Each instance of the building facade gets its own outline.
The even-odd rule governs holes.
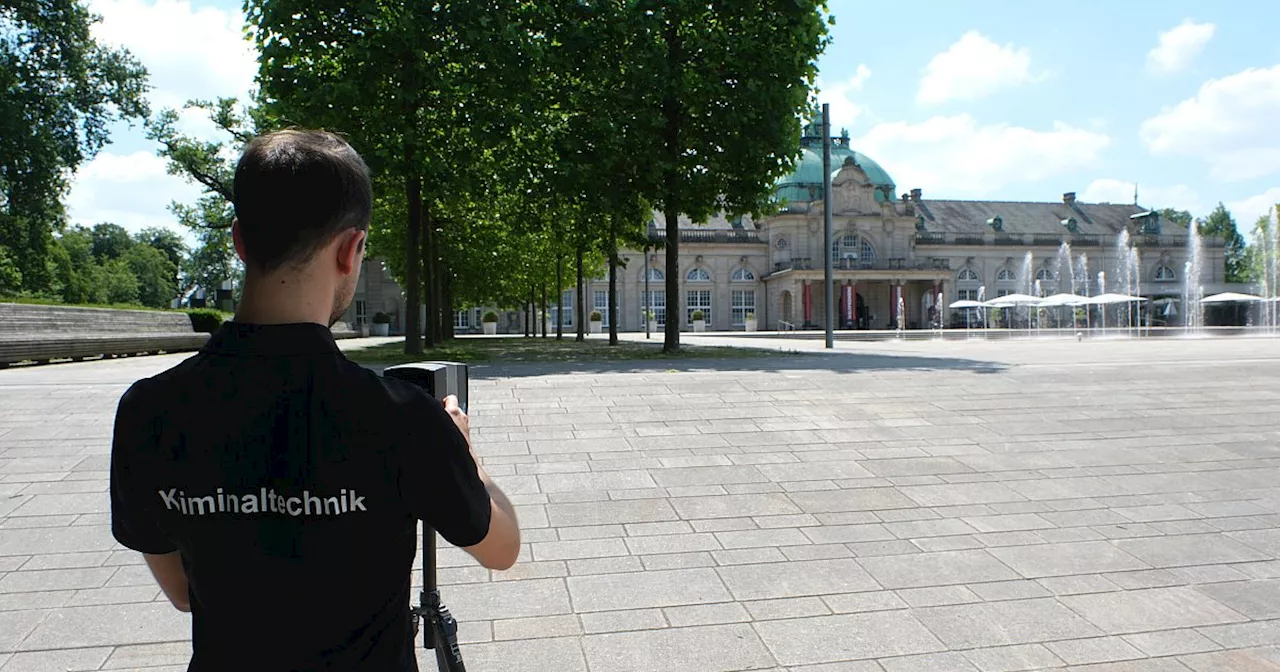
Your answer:
[[[920,188],[900,195],[888,171],[850,147],[848,137],[832,138],[833,258],[837,329],[921,329],[937,325],[964,326],[964,313],[946,307],[961,299],[982,300],[1015,293],[1046,296],[1063,292],[1091,296],[1106,292],[1133,294],[1149,298],[1148,323],[1180,324],[1177,315],[1187,315],[1182,299],[1190,255],[1188,229],[1161,219],[1156,211],[1133,204],[1082,203],[1070,191],[1054,202],[1019,202],[928,199]],[[742,330],[752,316],[760,329],[825,328],[824,281],[824,227],[821,140],[810,126],[802,141],[802,156],[796,170],[776,186],[783,206],[779,213],[761,219],[716,217],[702,224],[680,217],[680,257],[678,269],[667,269],[664,251],[624,250],[618,285],[619,329],[643,332],[645,309],[653,310],[659,328],[676,318],[684,330],[692,330],[692,312],[703,310],[708,331]],[[362,280],[348,321],[354,325],[368,319],[371,310],[394,311],[393,331],[399,329],[404,294],[376,263]],[[1204,294],[1226,290],[1223,241],[1208,237],[1200,242],[1199,275]],[[603,276],[583,283],[588,312],[600,310],[608,327],[608,282]],[[562,295],[562,309],[552,308],[549,320],[563,319],[566,329],[573,328],[575,289]],[[470,308],[454,316],[459,332],[479,331],[482,308]],[[664,279],[671,273],[679,275],[680,314],[668,310]],[[500,311],[500,332],[523,332],[521,311]],[[651,240],[664,239],[664,215],[656,211],[650,227]]]

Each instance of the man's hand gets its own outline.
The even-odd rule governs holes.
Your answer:
[[[506,570],[514,564],[520,551],[520,531],[513,505],[483,469],[470,438],[469,419],[459,406],[457,396],[449,395],[443,401],[444,407],[466,440],[473,459],[476,463],[478,474],[490,496],[491,518],[489,534],[478,545],[463,548],[484,566],[491,569]]]

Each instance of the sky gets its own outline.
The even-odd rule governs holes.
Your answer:
[[[895,3],[827,0],[836,20],[830,44],[819,61],[819,100],[830,104],[834,128],[848,129],[854,149],[877,161],[893,178],[900,193],[919,187],[926,198],[1057,202],[1066,191],[1087,202],[1134,203],[1150,208],[1174,207],[1203,217],[1221,201],[1230,209],[1244,235],[1280,198],[1280,40],[1274,39],[1280,5],[1272,0],[1140,0],[1057,3],[980,0],[905,0]],[[152,108],[180,108],[186,100],[248,95],[257,69],[253,48],[244,39],[240,0],[87,0],[91,10],[104,18],[93,31],[104,42],[127,47],[150,70]],[[138,124],[113,126],[112,143],[77,173],[67,205],[76,223],[116,222],[133,231],[152,225],[179,229],[167,208],[171,201],[194,202],[201,190],[170,174]],[[199,113],[186,112],[181,128],[205,139],[224,139]]]

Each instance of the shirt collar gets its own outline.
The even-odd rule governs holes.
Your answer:
[[[219,330],[212,335],[201,352],[224,354],[271,355],[318,354],[340,352],[331,329],[317,323],[258,324],[229,321],[223,324]]]

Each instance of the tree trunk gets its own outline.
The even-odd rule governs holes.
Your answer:
[[[664,139],[667,166],[665,170],[662,200],[666,231],[666,266],[665,273],[666,307],[664,353],[676,353],[679,349],[679,329],[683,317],[679,292],[678,248],[680,236],[678,224],[680,211],[678,166],[681,158],[680,131],[682,120],[681,106],[677,87],[683,67],[682,46],[678,31],[679,15],[669,16],[664,29],[664,37],[667,48],[667,73],[668,86],[662,102],[662,110],[665,120]]]
[[[547,315],[548,300],[547,287],[545,281],[542,285],[542,316],[541,320],[542,330],[542,338],[546,338],[548,334],[548,313]]]
[[[453,317],[455,310],[452,288],[452,278],[443,259],[437,258],[437,265],[440,270],[439,286],[441,311],[440,310],[438,341],[452,340],[456,336]]]
[[[576,260],[576,284],[575,288],[577,321],[576,341],[584,341],[586,330],[585,300],[584,293],[584,271],[583,266],[585,254],[585,243],[580,242],[577,247]]]
[[[406,354],[422,354],[423,346],[418,318],[420,313],[421,299],[421,256],[422,210],[421,179],[413,169],[414,153],[410,145],[406,145],[405,162],[410,171],[406,186],[407,205],[409,217],[406,246],[406,289],[404,325]]]
[[[562,340],[563,336],[563,299],[562,301],[563,289],[564,261],[562,253],[557,253],[557,280],[555,297],[557,306],[556,340]]]
[[[424,339],[426,348],[434,348],[439,342],[436,332],[433,327],[435,316],[439,308],[434,290],[436,265],[434,261],[435,257],[434,251],[435,241],[434,231],[435,225],[430,212],[424,205],[422,209],[423,232],[422,239],[422,248],[424,300],[426,318],[424,322]]]
[[[618,225],[617,216],[610,217],[609,266],[609,281],[608,300],[609,322],[609,345],[614,346],[619,344],[618,334],[617,285],[617,233]]]

